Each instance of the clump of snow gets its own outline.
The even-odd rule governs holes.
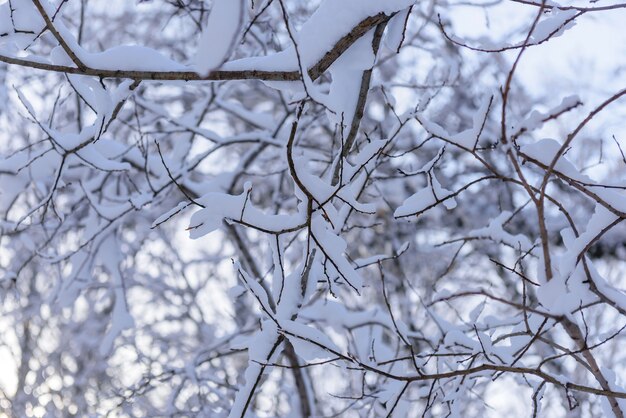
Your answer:
[[[147,47],[135,45],[121,45],[96,53],[83,53],[80,58],[86,65],[93,68],[111,70],[134,71],[179,71],[187,69],[187,67],[174,61],[155,50]]]
[[[225,219],[231,219],[246,223],[259,228],[272,231],[280,231],[284,229],[295,228],[302,224],[305,219],[305,214],[300,212],[292,215],[282,214],[267,214],[254,207],[249,200],[249,194],[251,190],[251,185],[247,184],[242,194],[238,195],[231,195],[220,192],[210,192],[195,201],[200,204],[206,206],[193,214],[190,221],[190,238],[195,239],[201,237],[219,228]]]
[[[405,200],[402,205],[395,210],[394,215],[397,218],[420,214],[425,211],[432,208],[441,202],[449,210],[456,207],[456,202],[453,196],[454,193],[442,187],[433,172],[429,177],[431,179],[430,184],[420,190]]]
[[[212,70],[222,65],[227,58],[236,41],[237,36],[239,33],[243,19],[243,4],[242,0],[215,0],[209,16],[208,22],[203,31],[198,47],[196,58],[196,71],[205,77]]]
[[[401,10],[405,9],[413,4],[414,0],[344,0],[340,2],[332,0],[325,0],[295,35],[295,38],[302,63],[305,68],[310,68],[316,63],[344,36],[354,27],[368,17],[382,13],[389,15]],[[273,71],[297,71],[299,67],[295,48],[292,46],[278,53],[262,57],[247,58],[229,62],[224,65],[223,69],[236,70],[253,69]]]
[[[525,145],[520,148],[521,153],[541,163],[546,166],[550,166],[554,158],[558,153],[562,145],[560,143],[553,139],[546,138],[531,144]],[[579,173],[579,171],[565,156],[561,155],[555,166],[555,170],[564,174],[571,178],[585,182],[594,182],[589,178]]]
[[[535,27],[530,38],[532,42],[539,42],[543,41],[552,35],[552,37],[557,37],[563,34],[568,29],[572,28],[577,23],[572,19],[579,13],[576,9],[568,10],[563,10],[555,7],[551,9],[546,18],[542,19]]]
[[[331,262],[332,266],[348,285],[353,288],[358,292],[362,288],[363,279],[357,272],[347,259],[343,255],[346,250],[347,245],[344,239],[333,232],[326,221],[322,217],[317,214],[313,218],[311,224],[311,233],[318,246]]]
[[[508,245],[523,252],[530,251],[533,246],[531,241],[526,236],[521,234],[513,235],[504,230],[503,225],[506,220],[510,218],[511,213],[507,211],[504,211],[489,223],[488,227],[471,231],[468,236],[480,238],[489,238],[494,241],[503,243]]]

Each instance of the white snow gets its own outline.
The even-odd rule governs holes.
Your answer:
[[[215,0],[211,9],[208,22],[204,28],[198,46],[196,58],[196,71],[205,77],[212,70],[221,66],[228,57],[239,33],[243,20],[243,0]]]
[[[232,219],[244,222],[265,230],[276,231],[297,227],[305,221],[305,213],[297,213],[293,215],[279,214],[267,214],[254,207],[248,196],[251,186],[248,186],[241,195],[230,195],[220,192],[211,192],[198,199],[197,202],[206,206],[192,215],[189,228],[191,238],[195,239],[203,236],[219,228],[225,219]]]
[[[424,114],[420,113],[416,114],[415,116],[424,129],[430,134],[443,139],[462,148],[472,150],[478,141],[478,137],[482,127],[483,123],[487,116],[492,100],[493,96],[485,96],[483,99],[479,108],[473,116],[473,122],[472,127],[456,134],[450,134],[447,130],[436,123],[428,119]]]
[[[111,70],[134,71],[183,71],[189,69],[185,66],[176,62],[157,51],[147,47],[135,45],[121,45],[96,53],[82,53],[80,57],[83,62],[88,66],[93,68]]]
[[[316,213],[311,222],[311,232],[324,254],[332,261],[332,265],[337,271],[340,276],[359,292],[363,283],[363,279],[350,263],[343,255],[346,250],[347,245],[344,239],[333,232],[323,217]]]
[[[389,15],[406,8],[413,4],[414,0],[344,0],[340,2],[333,0],[325,0],[298,31],[295,37],[303,66],[309,68],[319,61],[327,51],[331,50],[334,44],[365,18],[382,13]],[[233,70],[254,69],[273,71],[294,71],[299,70],[295,48],[291,46],[281,52],[263,57],[246,58],[229,62],[224,65],[223,69]]]
[[[552,8],[548,14],[548,16],[540,21],[535,27],[530,38],[532,42],[540,42],[548,38],[553,33],[552,37],[556,37],[560,36],[568,29],[572,28],[576,23],[575,21],[567,22],[568,19],[572,19],[579,12],[576,10],[564,10],[556,8]]]
[[[503,225],[506,220],[511,217],[511,213],[507,211],[504,211],[489,223],[488,227],[475,230],[470,232],[468,236],[480,238],[490,238],[496,242],[500,242],[508,245],[523,252],[529,251],[532,247],[532,242],[525,236],[521,234],[513,235],[504,230]]]
[[[397,13],[389,22],[386,30],[387,32],[384,41],[385,44],[388,49],[394,52],[398,51],[401,45],[402,39],[403,41],[404,27],[405,23],[409,14],[410,8],[404,10]]]
[[[531,144],[525,145],[519,149],[522,154],[540,162],[546,166],[550,165],[560,149],[562,145],[560,143],[553,139],[546,138]],[[594,182],[590,178],[581,174],[575,167],[565,156],[561,156],[555,166],[555,170],[564,174],[574,179],[586,182]]]
[[[572,273],[578,261],[578,257],[582,254],[588,244],[592,242],[603,230],[619,218],[601,205],[596,204],[595,212],[591,217],[586,227],[585,231],[576,238],[572,237],[568,240],[566,234],[562,233],[567,251],[559,257],[558,261],[560,274],[567,278]]]
[[[397,218],[420,214],[426,210],[435,207],[440,201],[449,210],[456,207],[456,202],[451,191],[447,190],[441,186],[433,172],[431,175],[432,181],[429,185],[423,188],[405,200],[402,205],[395,210],[394,215]]]
[[[334,354],[325,349],[326,348],[340,353],[341,351],[324,333],[312,327],[296,321],[286,320],[281,320],[280,323],[281,328],[288,332],[287,337],[292,344],[298,356],[307,362],[313,362],[327,359],[335,356]]]
[[[327,115],[332,123],[337,124],[343,123],[344,127],[343,131],[345,137],[348,134],[353,118],[358,100],[362,79],[363,71],[369,69],[374,65],[375,59],[372,48],[373,30],[370,30],[367,34],[358,39],[354,44],[337,59],[329,69],[332,76],[332,80],[328,96],[328,104],[331,111],[327,111]]]

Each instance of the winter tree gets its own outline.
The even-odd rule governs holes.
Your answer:
[[[626,4],[589,1],[504,0],[463,2],[396,0],[136,0],[0,0],[0,417],[336,417],[624,417],[626,409],[626,229],[626,149],[623,26]],[[581,53],[586,43],[603,52],[603,66],[587,67]],[[533,80],[549,75],[549,89],[538,89]],[[565,51],[559,66],[549,59],[554,50]],[[533,59],[544,64],[540,75],[527,64]]]

